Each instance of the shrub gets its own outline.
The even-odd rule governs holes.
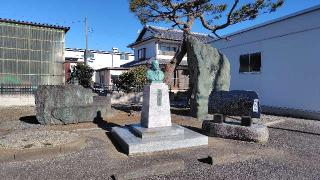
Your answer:
[[[71,81],[74,81],[76,77],[77,78],[79,82],[79,85],[81,85],[86,88],[87,88],[91,86],[91,81],[94,71],[90,66],[83,64],[77,64],[74,69],[72,73],[71,74]]]
[[[136,91],[142,89],[142,88],[147,82],[146,74],[147,70],[146,66],[140,66],[133,68],[126,72],[122,73],[119,77],[114,83],[119,90],[126,92],[131,92]]]

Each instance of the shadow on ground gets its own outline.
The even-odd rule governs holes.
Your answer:
[[[201,134],[206,135],[202,129],[196,127],[190,126],[182,125],[183,127],[191,130]]]
[[[116,140],[112,135],[111,131],[113,127],[122,127],[118,124],[112,123],[105,121],[101,115],[101,113],[102,112],[98,111],[96,116],[93,121],[93,123],[97,124],[98,127],[106,131],[105,133],[107,137],[108,138],[110,139],[113,145],[117,150],[119,152],[125,154],[123,150],[121,149],[119,144]]]
[[[293,132],[306,134],[320,136],[320,133],[309,132],[297,130],[293,129],[283,128],[278,127],[268,126],[268,128],[273,129],[281,130],[284,131],[288,131]]]
[[[185,116],[190,117],[190,109],[188,108],[171,108],[171,114],[173,114],[181,116]]]
[[[120,127],[120,125],[113,123],[112,123],[105,121],[101,115],[101,113],[102,112],[98,111],[96,116],[93,121],[94,124],[97,124],[98,127],[102,129],[107,131],[111,131],[112,127]]]
[[[34,116],[24,116],[19,118],[20,121],[30,124],[39,124],[38,120],[37,120],[36,116],[32,115]]]
[[[142,106],[139,104],[123,105],[125,104],[115,104],[117,105],[112,105],[112,109],[113,108],[117,110],[125,112],[129,114],[132,114],[133,112],[137,112],[142,110]]]

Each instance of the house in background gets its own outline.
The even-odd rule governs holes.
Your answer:
[[[174,56],[175,53],[178,49],[183,39],[183,33],[181,30],[173,29],[169,29],[151,26],[145,26],[139,35],[135,42],[129,45],[128,47],[132,48],[134,51],[135,60],[129,63],[123,65],[120,67],[134,67],[134,66],[150,64],[151,60],[158,60],[161,66],[168,63]],[[189,80],[188,76],[187,59],[186,55],[174,73],[173,81],[170,87],[172,90],[179,89],[188,89]],[[205,43],[209,41],[213,40],[213,37],[205,34],[196,33],[192,33],[196,38]]]
[[[88,60],[87,64],[95,70],[94,75],[92,79],[95,82],[100,84],[111,85],[111,81],[112,77],[115,78],[121,74],[126,68],[120,68],[121,65],[128,63],[134,60],[134,55],[129,52],[119,52],[118,48],[112,48],[112,51],[90,50],[90,52],[94,55]],[[66,80],[70,78],[70,73],[75,65],[78,63],[84,63],[84,55],[85,49],[79,49],[65,48],[65,62]]]
[[[231,68],[231,89],[250,90],[254,90],[259,94],[263,107],[263,111],[278,114],[289,115],[315,119],[320,119],[320,60],[319,56],[320,48],[320,5],[314,7],[246,29],[227,35],[232,41],[227,41],[223,39],[213,40],[211,44],[222,51],[230,60]]]
[[[64,58],[64,51],[65,35],[69,28],[65,27],[38,23],[12,20],[10,19],[0,19],[0,84],[30,85],[35,86],[46,84],[64,84],[64,70],[63,66]]]

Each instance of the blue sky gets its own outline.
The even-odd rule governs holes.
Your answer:
[[[66,47],[75,48],[85,48],[84,17],[88,16],[89,26],[93,31],[89,33],[89,49],[109,50],[113,47],[118,47],[120,51],[132,51],[126,47],[126,46],[134,41],[137,36],[137,31],[143,27],[135,16],[129,12],[128,4],[128,0],[46,0],[2,0],[0,8],[0,17],[18,20],[28,21],[61,25],[71,27],[71,29],[66,36]],[[219,32],[219,34],[223,35],[273,19],[283,16],[320,4],[320,0],[286,0],[285,5],[276,12],[271,14],[263,15],[253,21],[246,22],[229,27]],[[193,28],[193,32],[211,33],[204,29],[198,22]],[[151,24],[154,25],[163,26],[163,24]],[[250,0],[241,0],[245,2]],[[233,0],[228,1],[233,2]]]

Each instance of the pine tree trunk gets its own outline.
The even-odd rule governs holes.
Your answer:
[[[170,85],[172,80],[173,74],[177,66],[179,65],[183,58],[186,54],[187,53],[186,40],[185,40],[186,38],[185,37],[178,51],[173,58],[169,63],[165,65],[165,75],[164,82],[168,85]]]

